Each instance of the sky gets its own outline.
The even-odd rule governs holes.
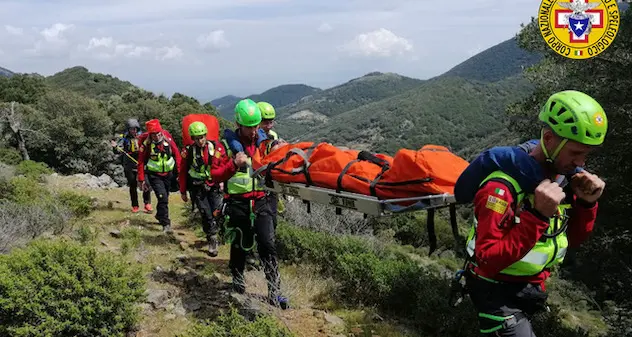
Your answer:
[[[454,0],[450,1],[408,0],[99,0],[0,0],[3,21],[0,25],[0,66],[16,72],[37,73],[48,76],[69,67],[81,65],[93,72],[110,74],[151,91],[169,95],[178,92],[196,97],[204,102],[229,94],[243,96],[258,93],[281,84],[301,83],[325,89],[374,71],[391,72],[422,79],[437,76],[473,55],[512,37],[538,12],[539,2],[532,0]]]

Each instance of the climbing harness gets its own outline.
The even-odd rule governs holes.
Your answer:
[[[249,210],[250,228],[253,233],[253,244],[249,247],[245,247],[244,242],[244,237],[242,229],[238,227],[231,227],[225,226],[224,240],[227,244],[232,245],[235,241],[238,234],[240,238],[238,246],[247,252],[253,250],[256,246],[256,232],[254,232],[256,215],[254,211],[254,206],[255,200],[249,200]],[[224,223],[226,224],[230,224],[230,215],[226,213]]]

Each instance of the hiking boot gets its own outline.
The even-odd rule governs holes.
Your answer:
[[[145,204],[144,208],[144,212],[148,214],[151,214],[153,210],[151,204]]]
[[[139,212],[139,208],[138,206],[134,206],[131,211],[132,213],[136,213]]]
[[[211,235],[207,240],[209,245],[208,250],[208,254],[212,257],[216,257],[218,254],[218,248],[217,250],[218,244],[218,236],[216,235]]]
[[[281,295],[276,295],[278,296],[273,296],[268,298],[268,301],[270,305],[281,308],[283,310],[285,310],[289,308],[289,299]]]
[[[163,225],[163,232],[169,234],[173,233],[173,230],[172,230],[170,225]]]

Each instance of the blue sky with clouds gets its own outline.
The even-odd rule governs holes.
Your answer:
[[[280,84],[303,83],[323,88],[333,86],[372,71],[393,72],[422,79],[439,75],[474,54],[514,36],[522,24],[537,14],[539,2],[531,0],[464,0],[442,1],[416,0],[182,0],[39,0],[0,0],[3,22],[0,28],[0,66],[19,72],[34,72],[49,75],[75,65],[82,65],[95,72],[108,73],[153,91],[171,94],[177,91],[207,100],[228,94],[245,95],[259,92]]]

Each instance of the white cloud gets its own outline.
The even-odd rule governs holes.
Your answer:
[[[204,35],[198,36],[197,41],[198,45],[201,49],[206,50],[216,51],[230,47],[230,43],[226,39],[224,30],[216,30]]]
[[[23,29],[18,27],[16,27],[9,25],[5,25],[5,28],[8,33],[12,35],[22,35],[23,33]]]
[[[162,49],[156,49],[148,46],[131,43],[123,43],[115,40],[111,37],[92,37],[89,41],[87,45],[78,45],[77,50],[85,55],[101,60],[105,60],[119,58],[140,58],[144,56],[153,56],[161,59],[169,52]],[[166,59],[173,58],[177,53],[177,51],[172,51],[171,55],[167,55]],[[180,49],[180,54],[183,54]]]
[[[157,49],[156,54],[156,59],[159,60],[163,60],[178,59],[182,58],[184,54],[182,50],[177,46],[173,45],[175,46],[169,47],[164,47]]]
[[[67,25],[62,23],[55,23],[50,27],[43,30],[40,33],[48,43],[65,43],[66,39],[64,35],[66,31],[73,29],[75,25],[71,24]]]
[[[342,49],[348,52],[351,56],[374,57],[389,57],[402,55],[411,52],[413,49],[413,44],[404,38],[396,35],[392,32],[384,28],[380,28],[380,29],[370,32],[357,35],[354,39],[342,47]]]
[[[318,27],[317,31],[323,33],[327,33],[332,31],[333,29],[333,27],[328,23],[324,22]]]
[[[391,71],[418,78],[426,78],[438,75],[467,58],[466,52],[478,46],[491,46],[514,36],[522,22],[528,22],[537,6],[530,0],[518,0],[501,2],[488,0],[457,0],[453,2],[435,2],[429,7],[429,1],[394,0],[388,2],[372,0],[324,1],[324,2],[280,0],[152,0],[112,0],[103,2],[67,0],[43,2],[9,0],[1,3],[6,20],[0,27],[0,42],[5,54],[0,57],[0,67],[49,75],[80,63],[95,72],[109,73],[148,89],[166,92],[175,91],[212,98],[227,94],[246,95],[259,92],[284,83],[304,83],[323,88],[335,85],[374,70],[385,72]],[[253,57],[253,51],[266,50],[266,57]],[[502,15],[492,12],[490,8],[497,8]],[[21,29],[22,35],[11,34]],[[347,58],[348,53],[360,58]],[[29,47],[30,54],[22,52]],[[423,11],[423,20],[418,20]]]
[[[75,26],[71,24],[56,23],[51,26],[40,31],[38,35],[42,36],[34,42],[33,47],[25,50],[28,56],[40,56],[60,57],[68,54],[68,50],[69,42],[66,36],[67,33],[73,30]]]

